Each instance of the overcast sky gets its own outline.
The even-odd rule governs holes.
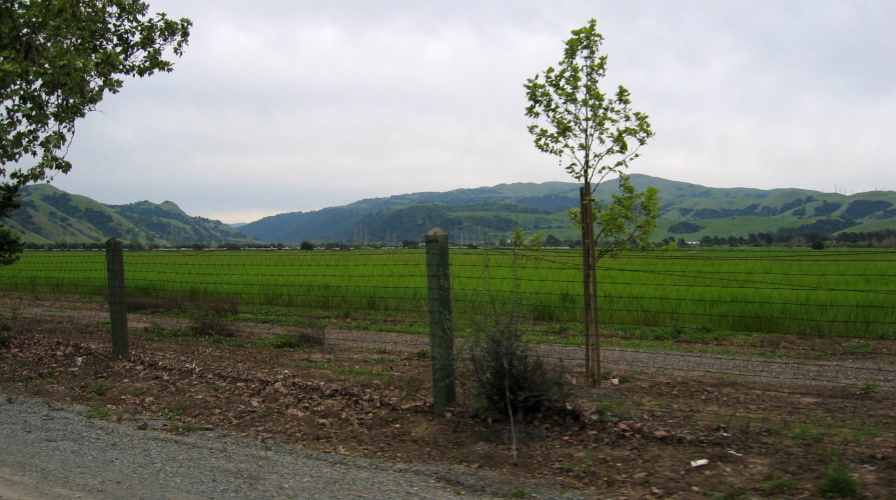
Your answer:
[[[68,158],[74,162],[73,172],[52,181],[59,188],[109,204],[172,200],[188,213],[229,222],[250,222],[277,213],[314,210],[367,198],[423,191],[443,191],[517,182],[572,181],[554,158],[536,150],[528,133],[523,83],[558,62],[569,33],[595,17],[609,59],[605,91],[624,84],[632,94],[633,108],[648,114],[656,134],[629,171],[715,187],[802,188],[829,191],[896,190],[896,2],[848,0],[564,1],[489,0],[462,1],[150,0],[150,9],[194,21],[190,44],[172,73],[131,81],[79,124]]]

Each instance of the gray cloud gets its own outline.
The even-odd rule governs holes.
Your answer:
[[[649,114],[657,134],[631,171],[713,186],[896,189],[892,136],[896,126],[896,55],[891,41],[896,9],[885,2],[802,1],[606,2],[585,1],[417,2],[191,1],[150,1],[151,10],[192,18],[195,27],[189,48],[172,73],[127,82],[121,94],[110,96],[80,124],[70,155],[75,170],[53,181],[61,188],[108,203],[173,200],[189,213],[236,223],[280,212],[319,209],[367,197],[514,182],[569,180],[555,159],[536,151],[526,131],[524,81],[558,61],[569,31],[597,18],[609,59],[608,90],[621,83],[632,91],[634,107]]]

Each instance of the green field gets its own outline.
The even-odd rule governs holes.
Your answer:
[[[644,328],[698,329],[708,331],[896,339],[896,251],[712,250],[622,253],[599,262],[601,327],[621,331]],[[252,316],[305,316],[321,318],[364,318],[368,324],[393,324],[396,330],[425,331],[427,299],[424,251],[243,251],[227,252],[125,252],[128,297],[169,300],[181,304],[232,303],[241,313],[233,318],[250,320]],[[565,332],[573,338],[581,329],[579,254],[574,251],[521,252],[474,250],[451,250],[452,293],[459,330],[485,316],[516,311],[525,323],[541,331]],[[15,265],[0,269],[0,291],[38,296],[66,295],[104,297],[106,282],[104,252],[29,252]]]

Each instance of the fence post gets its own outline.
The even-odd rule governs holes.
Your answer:
[[[427,233],[425,239],[428,282],[430,338],[431,343],[434,409],[437,414],[441,414],[456,401],[453,326],[449,266],[448,233],[439,228],[434,228]]]
[[[126,294],[122,245],[120,241],[113,237],[106,242],[106,260],[108,283],[108,299],[111,323],[112,341],[112,354],[114,359],[120,359],[129,357],[129,343],[126,304],[125,298]]]

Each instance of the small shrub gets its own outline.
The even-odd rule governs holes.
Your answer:
[[[105,381],[101,380],[95,380],[87,389],[87,394],[93,396],[97,397],[104,396],[110,387]]]
[[[826,498],[860,498],[859,483],[846,468],[839,464],[836,464],[824,471],[824,481],[815,488],[817,493]]]
[[[195,318],[188,327],[189,331],[196,337],[234,337],[236,333],[232,326],[229,322],[220,319],[207,317]]]
[[[273,348],[283,349],[296,348],[305,348],[311,346],[316,346],[323,345],[325,341],[325,331],[321,328],[309,328],[300,330],[296,332],[288,334],[280,334],[275,336],[271,339],[270,343]]]
[[[516,488],[508,493],[508,498],[516,499],[520,499],[527,498],[530,494],[529,490],[522,488]]]
[[[427,349],[421,349],[415,352],[406,354],[400,358],[403,361],[407,361],[427,359],[430,357],[429,350]]]
[[[208,316],[217,317],[227,317],[239,315],[239,302],[234,298],[227,298],[222,300],[206,302],[203,308]]]
[[[880,391],[879,386],[874,384],[869,383],[865,383],[865,384],[861,386],[856,390],[855,394],[860,395],[869,395],[878,394]]]
[[[557,373],[549,371],[541,358],[533,348],[521,341],[521,336],[512,322],[501,325],[497,325],[471,339],[469,356],[472,384],[484,410],[494,413],[506,415],[511,411],[515,414],[534,413],[546,407],[560,404],[565,401],[569,394],[568,387]]]
[[[762,495],[767,496],[779,495],[791,493],[798,489],[796,485],[792,481],[785,479],[772,479],[761,483]]]
[[[13,337],[10,333],[6,332],[0,332],[0,349],[5,349],[9,348],[12,344]]]
[[[187,310],[187,304],[182,297],[154,297],[126,296],[126,311],[130,313],[142,312],[150,314],[154,314],[164,312],[183,312]]]
[[[152,338],[160,338],[166,336],[167,333],[164,327],[158,323],[153,322],[149,325],[144,327],[140,329],[136,329],[134,333],[144,336]]]

